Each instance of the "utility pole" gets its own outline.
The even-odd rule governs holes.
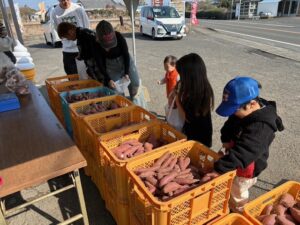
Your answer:
[[[232,20],[232,14],[233,4],[233,0],[231,2],[230,16],[230,20]]]
[[[238,20],[240,20],[241,10],[241,0],[239,2],[239,9]]]
[[[10,23],[9,25],[9,20],[7,15],[5,3],[3,0],[0,0],[0,4],[1,10],[3,17],[6,29],[8,33],[9,38],[10,37],[13,37],[11,30]]]
[[[17,18],[17,17],[14,5],[13,0],[8,0],[9,5],[11,10],[13,20],[16,32],[18,39],[22,44],[24,44],[21,31],[20,28]]]

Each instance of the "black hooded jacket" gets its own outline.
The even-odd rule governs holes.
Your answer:
[[[79,59],[86,60],[87,60],[94,57],[95,54],[94,51],[96,44],[96,37],[95,32],[89,29],[85,28],[77,27],[76,29],[77,45],[79,49]]]
[[[215,162],[215,171],[222,174],[237,169],[246,169],[250,164],[254,162],[254,169],[252,177],[257,177],[267,166],[267,160],[269,156],[269,147],[274,139],[276,131],[282,131],[284,128],[281,119],[276,112],[276,103],[262,99],[258,99],[262,108],[241,119],[240,119],[233,115],[227,120],[221,130],[221,137],[222,143],[234,141],[234,146],[228,150],[228,154],[224,156]]]

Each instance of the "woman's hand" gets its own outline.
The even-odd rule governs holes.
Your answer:
[[[113,88],[114,90],[116,87],[115,82],[112,80],[110,80],[109,83],[109,87]]]
[[[130,75],[126,74],[124,76],[125,79],[130,80],[129,76]]]

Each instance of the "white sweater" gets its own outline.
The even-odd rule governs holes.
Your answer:
[[[57,26],[62,22],[68,22],[72,23],[78,27],[89,28],[90,24],[89,23],[88,17],[84,9],[80,6],[76,4],[72,3],[71,2],[71,6],[67,9],[62,9],[58,4],[52,11],[51,16],[51,20],[53,23],[54,28],[57,29]],[[71,41],[64,39],[62,40],[63,48],[63,52],[78,52],[77,44],[76,41]]]

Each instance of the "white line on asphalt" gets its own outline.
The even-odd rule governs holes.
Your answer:
[[[282,27],[291,28],[295,28],[296,26],[285,25],[281,24],[282,25],[278,24],[270,24],[254,23],[250,22],[234,21],[230,22],[228,21],[224,21],[224,23],[237,23],[252,24],[266,26],[275,26]],[[205,20],[202,21],[205,23],[213,23],[213,22]],[[221,23],[216,22],[214,23],[223,24],[223,22]],[[200,22],[201,24],[201,19]]]
[[[235,32],[219,29],[215,29],[213,30],[219,31],[235,34],[243,36],[245,36],[258,39],[270,41],[283,44],[289,45],[293,46],[298,47],[300,48],[300,45],[292,43],[280,41],[272,39],[265,38],[257,36],[250,35],[241,33]]]
[[[293,28],[297,26],[284,25],[282,24],[266,24],[256,23],[252,22],[254,23],[250,22],[240,22],[242,21],[238,22],[239,21],[233,23],[238,23],[251,24],[255,24],[265,26],[275,26],[282,27]]]
[[[300,32],[294,31],[278,30],[279,29],[265,28],[259,27],[247,26],[236,24],[230,24],[226,23],[225,25],[230,26],[239,27],[246,28],[259,29],[264,30],[268,30],[282,32],[287,33],[300,34]],[[219,23],[213,23],[211,24],[218,25],[223,25],[225,24]]]

